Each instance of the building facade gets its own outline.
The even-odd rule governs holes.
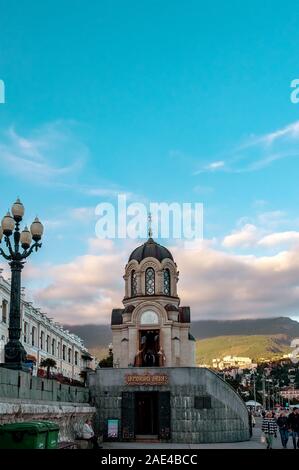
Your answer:
[[[150,237],[147,242],[133,251],[125,268],[125,296],[123,300],[124,308],[112,310],[111,320],[114,367],[108,368],[97,368],[94,373],[89,374],[88,381],[92,400],[97,410],[96,425],[100,433],[107,439],[151,441],[156,440],[182,443],[221,442],[243,441],[249,439],[248,412],[244,402],[228,384],[209,369],[196,367],[194,358],[195,341],[190,332],[190,308],[180,306],[180,299],[177,292],[178,272],[177,267],[169,250],[157,243]]]
[[[48,358],[54,359],[57,367],[54,373],[58,373],[68,378],[77,380],[81,380],[80,374],[84,369],[94,368],[93,359],[84,346],[83,341],[77,336],[64,329],[61,325],[55,322],[37,308],[34,307],[31,302],[26,301],[24,294],[22,294],[21,303],[21,312],[22,330],[20,339],[27,353],[27,360],[33,364],[33,374],[36,370],[42,360]],[[4,347],[8,339],[9,315],[10,289],[10,283],[0,274],[0,362],[4,362]]]
[[[180,299],[177,294],[178,272],[177,267],[169,250],[157,243],[150,237],[147,242],[133,251],[125,268],[124,280],[125,284],[125,296],[123,300],[124,309],[116,309],[112,311],[111,322],[113,341],[113,353],[115,366],[119,367],[138,366],[144,367],[155,366],[178,367],[195,366],[195,341],[190,332],[190,307],[180,306]]]
[[[248,357],[234,356],[224,356],[222,359],[218,358],[217,359],[213,359],[212,362],[213,368],[221,370],[232,368],[243,369],[253,369],[257,367],[257,363],[253,363],[252,359]]]

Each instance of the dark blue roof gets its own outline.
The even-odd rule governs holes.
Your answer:
[[[148,257],[152,257],[160,261],[160,262],[164,259],[168,258],[173,261],[172,255],[168,249],[161,245],[157,243],[150,237],[144,244],[136,248],[131,254],[128,261],[135,260],[140,263],[144,259]]]

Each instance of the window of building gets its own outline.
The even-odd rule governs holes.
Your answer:
[[[211,409],[211,396],[195,396],[194,401],[194,408],[199,409]]]
[[[35,346],[36,336],[36,327],[33,326],[32,328],[31,337],[32,335],[31,340],[32,347],[33,346]]]
[[[145,291],[146,295],[154,295],[155,293],[155,273],[154,269],[150,267],[151,268],[147,268],[145,274]]]
[[[2,321],[3,323],[7,323],[7,317],[8,307],[8,303],[7,301],[3,299],[2,302]]]
[[[71,363],[71,350],[69,347],[68,352],[68,362]]]
[[[165,295],[171,295],[170,284],[170,272],[168,268],[164,270],[163,275],[163,291]]]
[[[52,344],[51,351],[52,355],[55,355],[55,349],[56,343],[55,339],[52,339]]]
[[[57,345],[57,357],[60,358],[60,342],[58,342]]]
[[[79,352],[75,351],[75,365],[78,365],[78,353]]]
[[[67,346],[63,345],[63,346],[62,352],[63,360],[66,360],[66,347]]]
[[[137,294],[137,274],[135,270],[133,270],[131,274],[131,296],[136,296]]]
[[[50,350],[50,337],[51,336],[47,335],[46,342],[46,350],[49,354]]]
[[[24,322],[24,343],[27,343],[28,341],[28,323],[26,322]]]
[[[41,331],[40,342],[40,349],[44,349],[44,336],[45,336],[43,331]]]

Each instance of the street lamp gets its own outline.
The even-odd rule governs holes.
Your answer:
[[[24,206],[18,198],[11,208],[11,214],[9,210],[2,220],[0,231],[0,244],[3,237],[7,250],[8,254],[0,247],[0,253],[9,263],[11,270],[10,311],[9,324],[9,338],[5,348],[5,362],[0,365],[2,367],[18,370],[28,371],[24,363],[26,359],[26,352],[20,341],[21,331],[21,272],[24,266],[26,258],[30,256],[34,249],[36,252],[42,245],[40,242],[43,232],[43,226],[37,216],[30,227],[30,232],[26,225],[22,233],[19,226],[24,216]]]

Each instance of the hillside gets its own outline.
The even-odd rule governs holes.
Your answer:
[[[207,339],[197,340],[196,345],[196,362],[200,364],[211,364],[213,358],[223,357],[227,355],[242,356],[249,357],[255,360],[262,358],[271,359],[277,355],[281,355],[290,352],[289,341],[285,335],[252,335],[248,336],[240,335],[241,336],[233,335],[231,336],[221,336]]]
[[[276,353],[284,353],[289,352],[288,346],[292,338],[299,337],[299,323],[286,317],[278,317],[276,318],[241,320],[204,320],[192,322],[191,331],[194,336],[197,340],[197,361],[200,363],[207,363],[213,358],[225,355],[239,355],[248,356],[253,358],[260,357],[270,358]],[[101,325],[87,324],[85,325],[66,325],[65,328],[81,337],[90,351],[100,359],[108,354],[108,346],[112,338],[110,325]]]
[[[223,336],[228,336],[275,335],[282,334],[291,339],[299,336],[299,323],[287,317],[277,317],[277,318],[238,320],[207,320],[193,321],[191,327],[191,332],[196,339],[202,339]],[[85,324],[87,325],[65,325],[65,328],[81,337],[88,348],[103,346],[107,346],[111,341],[112,337],[111,332],[110,325]]]
[[[298,322],[287,317],[276,317],[274,318],[266,318],[237,320],[204,320],[192,322],[191,328],[193,336],[199,339],[210,338],[218,336],[245,335],[247,336],[252,335],[274,335],[281,334],[285,335],[289,338],[299,337],[299,322]]]

